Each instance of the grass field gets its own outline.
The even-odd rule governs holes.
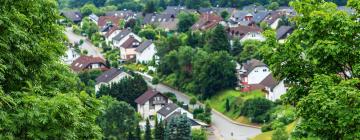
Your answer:
[[[269,131],[264,133],[262,133],[258,135],[253,138],[250,139],[252,140],[270,140],[272,139],[272,135],[274,131],[273,129],[273,131]],[[295,121],[289,124],[285,127],[286,132],[289,134],[292,132],[295,127],[297,123],[297,121]]]
[[[239,116],[240,114],[240,108],[243,102],[248,99],[259,97],[264,97],[265,95],[264,93],[260,91],[256,91],[245,93],[239,92],[241,91],[231,90],[226,90],[221,92],[220,92],[212,97],[209,101],[210,101],[210,105],[216,110],[222,113],[228,117],[238,122],[247,124],[251,124],[249,120],[245,117]],[[229,99],[230,107],[230,109],[227,113],[226,108],[226,99]]]

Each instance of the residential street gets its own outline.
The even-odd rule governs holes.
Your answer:
[[[68,27],[64,30],[66,30],[65,33],[68,38],[71,44],[72,43],[76,43],[80,41],[81,39],[85,41],[84,42],[80,47],[81,50],[87,50],[88,52],[87,56],[94,56],[104,58],[102,54],[101,53],[100,49],[94,46],[90,41],[86,40],[86,38],[82,36],[80,36],[72,32],[72,28]]]
[[[220,135],[221,138],[225,140],[246,140],[249,138],[261,133],[261,130],[257,128],[247,127],[249,126],[244,126],[236,124],[233,123],[221,115],[213,111],[212,112],[212,127],[220,132],[218,134],[214,131],[215,135]],[[189,102],[190,98],[183,93],[174,89],[171,88],[163,84],[159,84],[155,86],[157,90],[163,93],[166,92],[170,92],[174,93],[177,97],[178,100],[183,102],[187,104],[189,104]],[[151,83],[151,76],[142,74],[145,80],[149,83]],[[149,84],[152,86],[154,85]]]

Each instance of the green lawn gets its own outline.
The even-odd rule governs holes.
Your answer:
[[[227,90],[220,92],[212,97],[211,98],[209,101],[210,101],[210,105],[216,110],[222,113],[232,119],[239,122],[248,124],[250,123],[246,118],[239,116],[240,112],[240,107],[243,102],[248,99],[259,97],[263,97],[266,95],[262,92],[257,90],[252,92],[243,93],[239,91],[233,90]],[[229,99],[230,105],[230,111],[226,112],[225,103],[226,105],[226,99]]]
[[[271,131],[270,131],[262,133],[258,135],[253,138],[250,139],[252,140],[270,140],[272,139],[272,135],[274,131],[275,130]],[[289,134],[292,132],[295,127],[297,123],[297,120],[289,124],[285,127],[286,132]]]

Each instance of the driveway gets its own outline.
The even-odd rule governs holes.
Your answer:
[[[261,133],[260,129],[242,125],[236,124],[231,121],[221,114],[214,111],[212,111],[212,128],[210,129],[214,129],[213,133],[217,136],[216,139],[233,140],[247,140],[247,139],[255,136]],[[190,97],[187,96],[183,93],[179,91],[167,86],[163,84],[159,84],[155,86],[150,84],[151,82],[152,77],[148,75],[140,73],[148,83],[150,86],[154,87],[159,91],[163,93],[166,92],[170,92],[174,93],[177,97],[177,100],[189,104]],[[212,136],[208,138],[215,139],[215,138],[216,137]]]
[[[101,55],[101,50],[93,45],[90,41],[86,40],[86,37],[81,36],[74,33],[73,32],[71,27],[67,27],[65,30],[65,34],[67,37],[70,43],[78,43],[81,39],[84,40],[84,43],[78,47],[82,50],[87,50],[88,52],[87,56],[92,56],[104,58],[102,54]]]

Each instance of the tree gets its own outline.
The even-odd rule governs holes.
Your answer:
[[[139,31],[141,32],[138,33],[140,37],[143,37],[150,40],[155,40],[157,32],[156,34],[156,32],[152,27],[148,26],[143,29]]]
[[[152,13],[156,12],[156,4],[154,0],[150,0],[148,1],[147,1],[143,12],[144,14],[148,13]]]
[[[180,32],[184,32],[189,31],[190,27],[198,20],[198,15],[194,14],[195,13],[191,13],[179,12],[181,13],[177,16],[179,20],[177,27],[178,27],[178,31]]]
[[[230,14],[226,11],[225,10],[221,12],[221,17],[226,21],[229,17]]]
[[[82,26],[81,25],[82,33],[85,33],[90,39],[94,37],[98,31],[98,26],[93,22],[91,22],[88,18],[84,18],[86,19],[83,19]]]
[[[199,9],[201,6],[204,1],[205,3],[205,0],[185,0],[185,6],[190,9]]]
[[[240,54],[243,50],[243,48],[242,44],[241,44],[239,39],[235,39],[233,43],[232,48],[231,54],[234,56],[236,56]]]
[[[271,10],[275,10],[279,8],[279,3],[275,2],[271,2],[268,6],[267,4],[267,9]]]
[[[206,47],[207,51],[211,52],[216,51],[225,51],[229,52],[230,50],[230,44],[227,33],[225,30],[224,26],[220,25],[218,25],[210,34],[210,36],[206,45]]]
[[[229,100],[230,99],[226,98],[225,108],[227,112],[230,110],[230,105]]]
[[[141,140],[141,130],[139,125],[139,123],[136,127],[135,133],[134,140]]]
[[[248,41],[244,41],[242,45],[243,46],[243,50],[242,51],[238,57],[238,61],[243,62],[250,59],[260,59],[260,48],[262,47],[262,43],[260,41],[254,40],[246,40]]]
[[[146,122],[145,130],[144,139],[147,140],[152,140],[151,128],[150,123],[148,118],[147,117]]]
[[[155,140],[164,140],[164,135],[165,131],[164,124],[162,120],[162,118],[155,128]]]
[[[0,137],[3,139],[102,139],[101,129],[95,122],[96,118],[101,112],[102,105],[100,101],[87,95],[85,92],[78,91],[76,75],[69,71],[68,67],[62,64],[59,60],[65,53],[66,48],[63,44],[65,40],[62,27],[56,23],[60,18],[56,1],[42,0],[33,1],[19,0],[2,0],[0,3],[0,30],[0,46],[1,50],[0,57],[0,127]]]
[[[99,12],[98,11],[97,7],[93,4],[87,3],[89,4],[85,4],[82,8],[81,6],[80,11],[81,12],[83,16],[87,16],[93,13]]]
[[[124,101],[128,103],[134,107],[136,107],[135,99],[144,93],[147,89],[148,88],[146,83],[142,76],[136,74],[132,76],[134,77],[127,77],[121,80],[117,83],[112,83],[111,85],[107,86],[101,86],[97,94],[99,96],[108,95],[120,101]]]
[[[168,140],[191,140],[191,128],[190,123],[186,115],[179,115],[181,116],[176,116],[173,118],[171,118],[166,127],[165,134],[165,139]]]
[[[237,80],[235,74],[235,64],[231,56],[227,52],[223,51],[211,53],[210,54],[204,51],[198,50],[198,51],[193,60],[192,64],[193,74],[193,78],[196,86],[194,90],[199,93],[201,93],[203,98],[209,98],[215,93],[221,90],[228,88],[234,87]],[[213,74],[209,77],[208,75],[209,73]]]
[[[266,115],[267,115],[266,113],[273,107],[273,103],[271,101],[264,98],[252,98],[254,99],[249,99],[244,102],[244,104],[241,109],[241,115],[243,115],[247,117],[250,117],[252,122],[261,123],[263,123],[263,121],[267,121],[268,119]]]
[[[108,96],[104,96],[100,98],[103,102],[105,104],[105,108],[104,113],[97,118],[97,121],[99,125],[102,129],[105,137],[106,139],[111,138],[116,138],[120,139],[126,137],[128,133],[132,132],[136,129],[135,128],[138,123],[138,119],[136,117],[135,111],[133,107],[132,107],[128,104],[124,102],[120,102]]]
[[[191,104],[189,105],[192,105],[194,109],[194,107],[197,101],[195,97],[193,97],[191,98],[189,103]]]
[[[287,133],[283,127],[279,127],[281,128],[277,128],[272,135],[272,140],[288,140],[289,138],[288,134]]]

